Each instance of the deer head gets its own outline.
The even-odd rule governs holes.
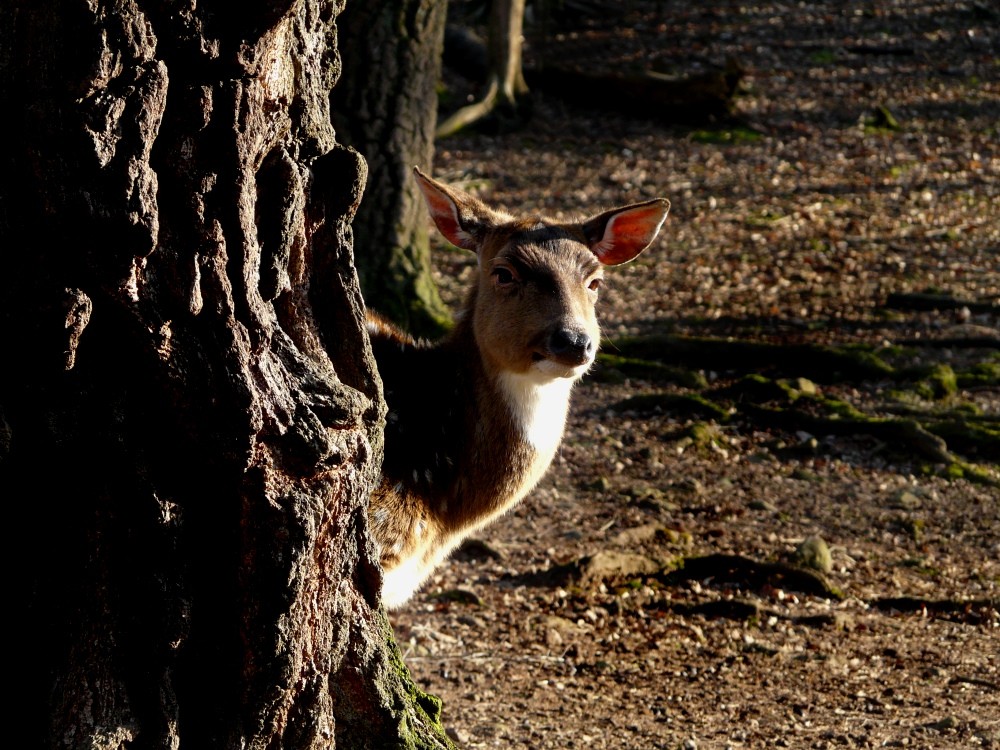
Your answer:
[[[486,367],[502,372],[522,374],[539,381],[579,377],[593,364],[600,335],[595,310],[604,267],[630,262],[650,245],[667,217],[669,201],[656,199],[603,212],[584,221],[565,223],[538,216],[517,218],[492,208],[465,192],[438,182],[416,169],[415,174],[437,228],[451,244],[477,253],[479,275],[464,314],[471,315],[477,344]]]

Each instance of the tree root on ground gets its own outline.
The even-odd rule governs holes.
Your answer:
[[[641,393],[614,404],[616,410],[699,418],[723,424],[748,423],[817,437],[867,435],[879,441],[886,450],[908,453],[930,463],[929,469],[951,477],[962,477],[989,485],[1000,485],[996,473],[969,462],[996,462],[1000,457],[1000,416],[980,413],[974,403],[960,400],[960,388],[991,389],[1000,386],[1000,365],[987,354],[984,360],[956,373],[947,363],[918,360],[921,364],[895,367],[885,357],[907,360],[898,350],[884,354],[872,347],[776,343],[723,339],[658,335],[612,341],[616,355],[602,355],[598,376],[613,381],[616,374],[681,386],[673,389]],[[845,400],[825,396],[810,378],[827,385],[868,383],[882,404],[860,408]],[[709,388],[700,369],[717,371],[720,384]]]

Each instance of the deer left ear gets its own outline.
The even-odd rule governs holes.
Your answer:
[[[582,226],[588,245],[602,264],[611,266],[624,263],[633,259],[652,243],[669,213],[670,204],[668,200],[661,198],[608,211],[586,221]]]

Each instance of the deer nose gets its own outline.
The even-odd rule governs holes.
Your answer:
[[[549,343],[549,352],[558,359],[577,363],[587,362],[593,356],[595,348],[593,339],[586,333],[582,331],[562,328],[557,330],[551,335]]]

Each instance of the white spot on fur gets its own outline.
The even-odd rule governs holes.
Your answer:
[[[378,508],[374,513],[373,518],[375,522],[380,523],[384,522],[388,517],[388,510],[384,508]]]
[[[570,392],[575,381],[573,377],[554,377],[542,369],[543,361],[524,374],[505,372],[500,375],[499,382],[515,421],[524,437],[538,453],[551,458],[562,438],[568,407]]]
[[[394,569],[385,573],[383,578],[382,599],[385,606],[391,609],[399,607],[409,599],[427,576],[428,571],[421,563],[419,556],[410,556]]]
[[[398,608],[408,601],[430,575],[448,556],[461,540],[462,536],[455,536],[432,548],[428,542],[419,550],[405,559],[396,567],[384,573],[383,579],[382,600],[385,606],[390,609]]]

